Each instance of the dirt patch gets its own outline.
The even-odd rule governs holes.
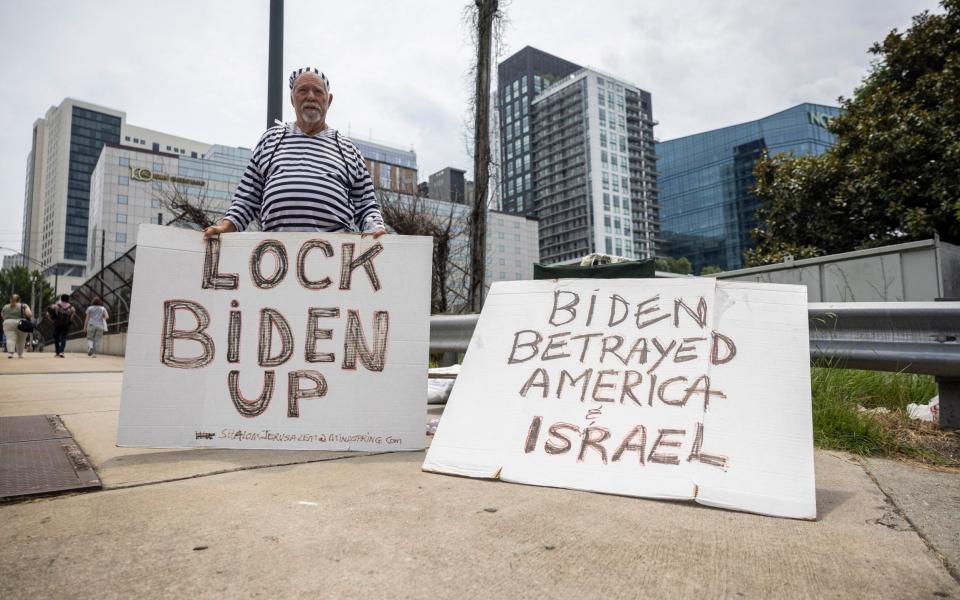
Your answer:
[[[960,430],[943,430],[933,423],[910,419],[903,411],[892,411],[885,414],[872,415],[889,435],[893,443],[892,453],[895,458],[943,471],[960,473]]]

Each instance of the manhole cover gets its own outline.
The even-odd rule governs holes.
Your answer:
[[[30,441],[70,438],[71,435],[57,415],[35,415],[31,416],[0,417],[0,444],[4,443]]]
[[[0,417],[0,498],[12,497],[101,487],[101,482],[88,460],[57,415],[40,415],[24,417]]]

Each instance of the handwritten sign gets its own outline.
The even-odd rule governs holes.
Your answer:
[[[460,373],[423,466],[423,470],[522,483],[646,497],[693,500],[706,505],[795,518],[816,518],[806,294],[803,286],[719,282],[705,279],[565,280],[496,283],[489,294]]]
[[[348,234],[248,233],[226,235],[206,242],[197,232],[142,224],[139,231],[118,436],[120,446],[257,448],[347,450],[410,450],[424,447],[425,400],[424,395],[428,359],[431,240],[425,237],[385,236],[377,240]]]

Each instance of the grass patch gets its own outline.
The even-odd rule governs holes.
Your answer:
[[[905,457],[925,463],[946,466],[960,466],[960,436],[955,432],[939,430],[936,425],[912,420],[907,416],[906,407],[909,403],[925,404],[938,392],[933,376],[826,368],[812,368],[811,373],[814,439],[818,448],[841,450],[861,455]],[[861,407],[868,409],[887,409],[886,413],[865,412]]]

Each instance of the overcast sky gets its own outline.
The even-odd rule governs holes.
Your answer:
[[[209,143],[253,147],[265,126],[269,0],[0,0],[0,215],[0,245],[20,249],[26,159],[34,120],[66,96],[125,111],[128,123]],[[806,0],[802,2],[742,0],[516,0],[505,4],[506,19],[499,61],[528,44],[576,63],[612,73],[652,93],[656,136],[662,140],[752,120],[805,101],[834,104],[839,95],[851,95],[869,67],[868,48],[894,28],[906,29],[912,16],[924,10],[939,10],[935,0]],[[329,76],[334,97],[328,123],[352,135],[417,150],[420,179],[448,165],[473,171],[465,140],[472,48],[462,12],[467,0],[357,0],[286,0],[284,67],[317,66]],[[283,118],[293,120],[292,109],[287,102]]]

